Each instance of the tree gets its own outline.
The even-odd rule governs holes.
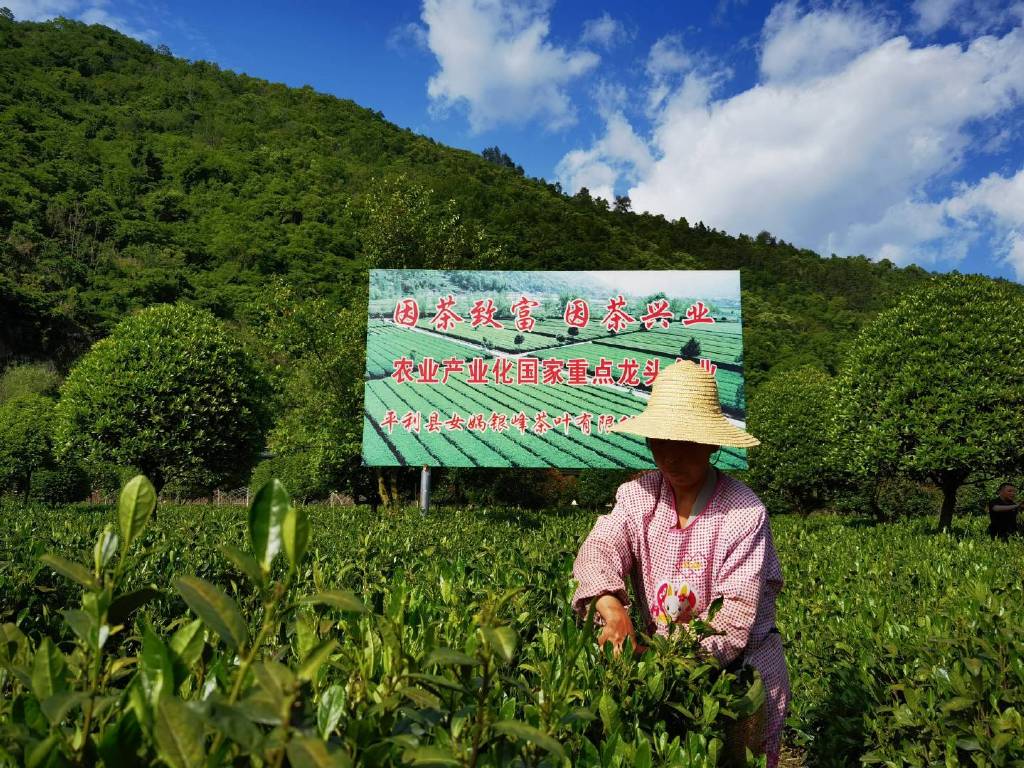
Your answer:
[[[490,163],[512,170],[521,176],[524,175],[524,169],[513,161],[508,154],[501,151],[499,147],[495,146],[486,148],[481,152],[481,156]]]
[[[770,506],[781,504],[797,512],[806,513],[826,500],[835,484],[835,474],[830,461],[830,454],[822,440],[822,436],[831,417],[832,379],[818,368],[805,366],[776,374],[760,385],[751,401],[748,426],[751,432],[761,441],[761,445],[751,450],[749,478],[752,485]]]
[[[478,257],[484,257],[490,263],[501,259],[501,249],[491,243],[482,229],[464,220],[454,200],[439,201],[431,191],[401,175],[377,182],[365,199],[365,222],[361,230],[363,249],[369,266],[384,269],[434,268],[454,269],[471,267]]]
[[[691,337],[681,348],[680,351],[681,357],[686,360],[695,360],[700,357],[701,347],[699,342],[695,337]]]
[[[38,394],[24,394],[0,404],[0,489],[6,488],[11,490],[24,492],[27,499],[32,483],[32,477],[35,472],[52,464],[52,445],[51,441],[54,403],[51,399]]]
[[[210,312],[183,304],[154,306],[121,320],[110,336],[96,343],[73,367],[62,389],[57,411],[56,445],[61,455],[77,455],[92,463],[111,462],[135,467],[150,478],[159,492],[170,480],[207,487],[245,478],[264,444],[263,436],[269,419],[267,380],[238,342]]]
[[[916,480],[935,483],[944,494],[938,523],[941,530],[950,528],[958,489],[972,473],[983,473],[995,479],[1024,469],[1024,434],[1019,427],[1024,421],[1024,370],[1019,361],[1024,329],[1024,317],[1020,310],[1024,293],[1019,286],[978,276],[938,276],[864,327],[854,342],[838,376],[838,411],[834,427],[838,452],[850,470],[861,475],[888,476],[904,474]]]
[[[298,498],[325,498],[331,490],[348,490],[355,496],[366,489],[368,476],[374,476],[381,499],[387,505],[397,493],[395,473],[369,472],[360,463],[363,417],[367,299],[365,292],[357,293],[351,307],[342,308],[322,298],[300,299],[290,287],[279,284],[261,296],[253,315],[257,318],[255,331],[264,345],[264,355],[278,362],[283,371],[280,416],[268,435],[268,445],[275,454],[267,471],[273,471]]]
[[[619,196],[615,196],[613,208],[614,212],[619,213],[628,213],[632,212],[632,207],[631,200],[628,195],[623,195]]]

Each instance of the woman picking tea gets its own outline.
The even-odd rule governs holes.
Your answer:
[[[712,467],[709,459],[719,446],[753,447],[760,441],[727,421],[721,410],[714,376],[688,360],[665,367],[655,380],[645,411],[613,426],[612,430],[645,436],[657,468],[619,486],[612,512],[599,518],[580,549],[573,569],[578,585],[572,607],[583,616],[596,600],[597,621],[603,625],[599,642],[611,641],[618,651],[627,636],[636,641],[624,579],[629,573],[647,633],[667,634],[669,624],[707,618],[709,605],[721,595],[724,604],[710,623],[720,634],[701,641],[707,651],[732,670],[746,663],[760,671],[766,691],[764,732],[759,745],[771,768],[778,763],[780,736],[790,692],[781,636],[775,626],[775,605],[783,580],[764,504],[749,487]]]

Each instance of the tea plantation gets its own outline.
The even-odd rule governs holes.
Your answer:
[[[0,687],[0,763],[133,765],[451,765],[711,766],[727,763],[722,733],[757,701],[759,683],[736,679],[696,657],[693,638],[677,636],[634,658],[607,658],[593,642],[593,629],[569,613],[572,558],[594,519],[588,512],[440,509],[423,518],[415,509],[373,515],[368,508],[290,507],[281,489],[267,486],[248,514],[242,508],[161,505],[149,520],[149,498],[141,485],[118,509],[5,505],[0,533]],[[784,739],[790,765],[1024,765],[1024,544],[989,542],[981,518],[963,519],[952,536],[930,533],[931,520],[876,526],[851,518],[779,516],[772,523],[787,583],[778,608],[795,693]]]

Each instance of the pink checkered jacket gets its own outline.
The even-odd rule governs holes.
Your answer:
[[[579,551],[573,570],[578,586],[572,600],[574,610],[584,616],[593,598],[607,593],[615,595],[625,606],[631,605],[624,580],[629,574],[648,633],[667,634],[669,622],[685,623],[695,616],[706,619],[708,606],[720,595],[724,603],[711,624],[723,634],[705,639],[704,646],[725,665],[742,657],[761,671],[766,687],[769,766],[777,762],[780,731],[790,693],[781,637],[775,629],[776,600],[784,583],[765,507],[755,493],[743,483],[720,472],[709,499],[685,528],[679,528],[672,487],[659,470],[652,470],[618,487],[615,506],[609,514],[600,516]]]

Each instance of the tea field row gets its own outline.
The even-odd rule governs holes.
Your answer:
[[[788,751],[812,766],[883,765],[1015,765],[1024,760],[1024,731],[1019,713],[1024,696],[1024,544],[989,541],[981,518],[961,518],[953,535],[932,534],[930,519],[877,525],[846,517],[778,517],[771,521],[786,583],[778,604],[777,624],[784,640],[793,693],[784,739]],[[573,630],[567,603],[573,589],[571,562],[595,515],[587,511],[435,508],[426,520],[414,509],[374,515],[368,508],[309,507],[312,535],[310,565],[318,589],[349,588],[373,609],[405,620],[402,643],[422,648],[428,631],[452,648],[462,648],[476,611],[508,590],[520,590],[510,604],[524,667],[509,675],[503,700],[513,702],[535,685],[544,690],[545,660],[558,659]],[[84,506],[53,508],[6,504],[0,536],[0,622],[14,622],[28,637],[61,636],[61,610],[76,608],[80,591],[39,562],[46,551],[90,563],[97,534],[115,516],[109,508]],[[193,573],[221,586],[248,610],[255,599],[231,565],[214,554],[224,544],[244,545],[246,514],[235,507],[161,507],[128,571],[129,586],[154,588],[161,596],[146,609],[146,620],[157,627],[178,625],[186,609],[170,585],[175,577]],[[367,729],[384,728],[386,721],[361,710],[356,700],[345,700],[332,743],[350,751],[361,766],[370,756],[358,744],[374,741]],[[592,666],[606,663],[589,656],[585,666],[575,667],[577,717],[596,716],[596,727],[583,730],[597,745],[611,722],[597,716],[601,691],[613,678],[592,678]],[[648,690],[651,667],[615,668],[627,685],[615,697]],[[347,632],[341,642],[381,642],[350,622],[330,620],[321,613],[320,630]],[[599,765],[570,726],[560,726],[562,740],[578,765]],[[433,697],[417,693],[412,712],[439,706]],[[710,739],[717,730],[711,717],[700,738]],[[655,709],[637,712],[654,729]],[[687,701],[701,707],[698,690]],[[714,761],[671,764],[714,765]]]
[[[398,384],[387,378],[366,382],[363,458],[372,465],[509,466],[580,468],[654,467],[642,436],[598,431],[601,414],[616,416],[640,413],[645,400],[610,387],[588,387],[567,391],[567,387],[546,385],[476,386],[454,379],[441,390],[427,385]],[[445,421],[456,413],[465,420],[475,413],[488,420],[493,412],[512,418],[521,412],[529,419],[518,427],[508,422],[504,430],[476,429],[460,422],[429,432],[425,422],[433,410]],[[715,464],[724,469],[745,467],[745,453],[739,449],[724,448],[716,455]],[[389,429],[381,424],[389,410],[400,419],[408,413],[419,413],[419,424],[393,424]],[[538,413],[546,412],[552,426],[538,433]],[[590,434],[584,434],[580,416],[591,414]],[[573,418],[556,426],[552,420]]]

